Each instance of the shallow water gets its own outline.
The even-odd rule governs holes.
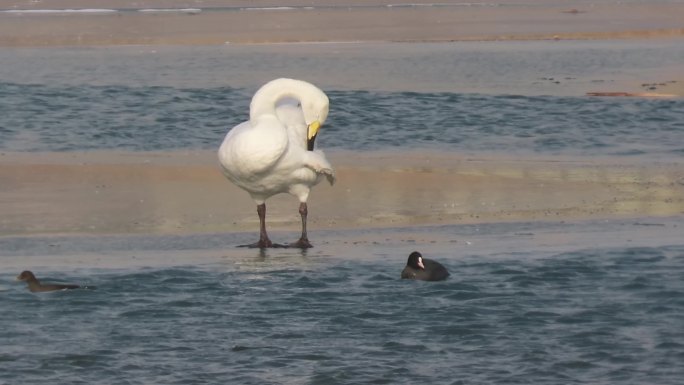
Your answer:
[[[684,153],[684,100],[600,99],[581,97],[519,96],[443,93],[346,91],[329,91],[332,107],[327,124],[317,143],[321,148],[359,150],[415,148],[512,154],[621,155],[682,158]],[[6,104],[0,123],[0,149],[18,151],[65,151],[115,149],[140,151],[194,148],[215,149],[229,128],[245,120],[250,96],[246,90],[229,88],[183,89],[168,87],[89,86],[55,86],[0,83],[0,97]]]
[[[215,383],[274,384],[292,383],[485,384],[630,383],[679,384],[684,372],[684,247],[679,236],[681,220],[562,223],[522,223],[445,226],[375,230],[370,238],[365,230],[313,232],[314,248],[307,251],[283,250],[258,251],[234,248],[255,234],[163,236],[132,236],[0,238],[0,259],[5,267],[0,278],[0,383],[81,383],[86,384]],[[409,251],[416,249],[443,263],[453,275],[444,282],[417,282],[398,279]],[[32,294],[13,276],[29,264],[41,279],[94,285],[98,289]],[[292,236],[275,232],[276,239]]]
[[[419,382],[452,384],[467,383],[641,383],[678,384],[684,374],[684,273],[684,246],[576,250],[557,254],[468,255],[457,257],[444,253],[435,256],[451,270],[452,278],[441,283],[409,282],[398,279],[402,261],[378,254],[345,260],[283,251],[264,257],[246,250],[242,259],[221,264],[136,269],[51,271],[44,276],[96,285],[97,289],[31,295],[7,273],[1,274],[5,291],[0,293],[1,383],[202,383],[312,383],[374,383],[411,384]]]
[[[0,49],[0,150],[25,151],[71,151],[109,149],[156,150],[191,148],[215,149],[229,128],[247,119],[249,100],[257,87],[277,75],[307,79],[322,87],[331,97],[331,112],[317,143],[320,148],[363,150],[397,148],[429,148],[455,151],[583,156],[631,155],[645,157],[680,157],[684,155],[684,100],[608,99],[582,96],[586,91],[607,90],[625,82],[678,81],[684,47],[677,41],[598,42],[517,42],[396,44],[310,44],[209,47],[140,47]]]
[[[664,40],[451,42],[447,43],[305,43],[175,47],[171,46],[62,47],[54,48],[0,48],[0,82],[22,84],[150,87],[157,86],[187,89],[225,87],[250,89],[250,95],[263,83],[275,77],[292,77],[310,81],[326,91],[341,90],[442,92],[520,95],[548,95],[579,96],[588,91],[605,91],[621,85],[637,86],[642,83],[681,80],[683,47],[679,39]]]

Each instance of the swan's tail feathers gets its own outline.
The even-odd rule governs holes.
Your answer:
[[[317,172],[325,175],[327,179],[331,186],[333,186],[336,181],[336,176],[334,170],[330,168],[324,168]]]
[[[323,152],[319,150],[314,151],[306,151],[305,165],[313,170],[318,174],[324,174],[331,186],[335,183],[336,179],[335,173],[332,166],[326,158]]]

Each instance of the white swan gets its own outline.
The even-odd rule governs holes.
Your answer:
[[[311,187],[317,184],[325,175],[332,186],[335,181],[335,175],[332,167],[321,150],[314,151],[314,142],[320,127],[326,120],[329,108],[329,98],[317,87],[307,82],[299,80],[281,78],[269,82],[261,87],[253,96],[250,106],[250,119],[236,126],[229,131],[219,149],[218,156],[224,175],[235,184],[248,192],[257,204],[257,211],[260,221],[260,238],[258,242],[243,246],[260,248],[273,247],[292,247],[307,248],[312,247],[308,240],[306,227],[307,217],[307,201]],[[265,199],[280,193],[288,193],[298,198],[300,202],[299,212],[302,220],[302,234],[297,242],[287,245],[273,244],[268,237],[265,224]]]

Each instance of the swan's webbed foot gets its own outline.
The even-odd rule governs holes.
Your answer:
[[[296,248],[305,249],[312,248],[313,246],[309,241],[307,238],[300,238],[299,240],[295,242],[288,245],[288,247],[292,248]]]
[[[239,245],[236,247],[245,248],[258,248],[262,249],[272,247],[272,244],[270,240],[266,241],[262,240],[249,244]]]
[[[270,240],[265,241],[261,240],[260,241],[250,244],[239,245],[236,247],[245,248],[257,248],[261,249],[272,248],[287,248],[292,246],[285,244],[272,243]]]

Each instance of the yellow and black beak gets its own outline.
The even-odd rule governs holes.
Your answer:
[[[309,151],[313,151],[315,139],[317,135],[321,125],[318,121],[314,121],[314,122],[309,125],[308,124],[307,143],[307,150]]]

